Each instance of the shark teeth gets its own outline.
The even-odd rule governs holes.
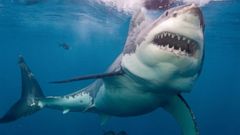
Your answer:
[[[165,50],[171,52],[175,54],[182,55],[193,56],[198,48],[198,43],[195,41],[185,36],[179,34],[168,32],[163,32],[158,34],[157,34],[152,41],[154,45],[160,46],[160,49]]]
[[[160,49],[168,52],[174,53],[176,55],[188,56],[188,55],[184,49],[182,52],[181,48],[177,49],[174,49],[173,45],[171,48],[169,45],[164,46],[166,45],[160,45],[160,47],[159,45]]]
[[[180,38],[182,37],[178,36],[178,40],[182,39]]]

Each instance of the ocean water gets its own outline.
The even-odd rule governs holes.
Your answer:
[[[43,0],[39,2],[33,0],[33,3],[27,3],[26,0],[0,0],[0,117],[4,114],[15,101],[19,98],[21,90],[21,81],[19,68],[17,62],[19,54],[23,55],[27,63],[32,70],[46,95],[61,95],[69,93],[81,88],[92,82],[92,80],[60,85],[55,85],[47,83],[50,81],[68,78],[72,76],[104,72],[121,51],[126,39],[131,13],[135,6],[121,8],[118,3],[111,4],[110,0],[103,0],[97,3],[89,0]],[[191,93],[183,94],[196,116],[201,135],[240,135],[240,39],[240,1],[236,0],[226,1],[204,1],[202,5],[202,9],[205,19],[205,58],[203,71],[199,79],[195,85]],[[81,113],[69,113],[63,116],[62,112],[48,109],[43,110],[26,118],[20,119],[12,123],[0,125],[0,135],[44,135],[56,134],[61,135],[102,135],[104,130],[111,130],[118,131],[123,130],[127,131],[129,135],[176,135],[180,134],[180,129],[171,116],[163,110],[159,109],[151,113],[141,116],[125,118],[120,118],[114,117],[103,127],[100,126],[99,116],[95,114]],[[58,46],[62,43],[66,43],[71,47],[68,51]]]

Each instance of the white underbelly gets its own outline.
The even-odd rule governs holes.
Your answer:
[[[146,53],[149,55],[145,56],[146,55],[142,56],[143,52],[141,53],[137,53],[136,51],[136,54],[127,54],[123,56],[121,66],[129,72],[136,76],[145,80],[149,83],[147,84],[160,89],[150,89],[154,92],[166,93],[170,93],[189,92],[192,88],[193,83],[196,79],[198,76],[198,74],[191,74],[192,71],[186,72],[184,75],[182,70],[179,69],[186,69],[190,67],[191,67],[191,65],[185,64],[187,60],[181,60],[180,58],[176,59],[175,56],[164,55],[160,53],[154,54],[158,56],[158,59],[156,59],[150,55],[152,53]],[[155,46],[151,46],[153,47],[148,47],[149,51],[153,53],[157,53],[153,50],[156,50]],[[177,61],[182,64],[176,64],[172,61]]]
[[[100,88],[100,89],[95,99],[95,105],[96,107],[99,111],[110,115],[123,116],[139,115],[152,111],[160,106],[164,101],[167,96],[160,95],[155,93],[148,92],[147,90],[135,89],[134,88],[130,89],[119,88],[111,89],[106,89],[104,85]]]

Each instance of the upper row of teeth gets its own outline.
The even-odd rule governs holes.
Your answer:
[[[168,36],[169,37],[173,38],[177,37],[178,40],[181,40],[181,38],[184,42],[186,39],[188,44],[191,42],[188,38],[188,41],[186,37],[182,37],[178,35],[173,34],[164,32],[165,33],[161,33],[160,35],[157,35],[157,38],[163,38]]]
[[[176,54],[184,55],[188,55],[189,54],[185,51],[187,50],[181,50],[181,48],[177,49],[174,49],[173,45],[171,48],[168,43],[167,45],[166,45],[160,45],[160,47],[163,51],[164,50],[175,53]]]

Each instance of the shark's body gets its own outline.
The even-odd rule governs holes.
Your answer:
[[[139,115],[147,113],[161,107],[173,115],[181,127],[184,135],[196,135],[198,132],[193,114],[186,102],[180,94],[183,92],[190,92],[193,84],[199,75],[201,70],[204,52],[203,39],[203,30],[204,26],[201,11],[195,4],[177,7],[168,10],[156,20],[152,20],[146,17],[143,9],[134,15],[132,20],[127,41],[124,50],[110,67],[106,74],[92,75],[64,81],[60,81],[57,83],[78,80],[97,78],[95,82],[84,88],[72,94],[61,96],[53,96],[45,97],[38,83],[21,56],[19,62],[22,74],[22,94],[21,98],[0,121],[2,123],[13,121],[23,116],[28,115],[46,107],[63,111],[63,113],[71,112],[91,112],[100,114],[103,119],[102,123],[103,125],[109,116],[118,116],[122,117]]]

